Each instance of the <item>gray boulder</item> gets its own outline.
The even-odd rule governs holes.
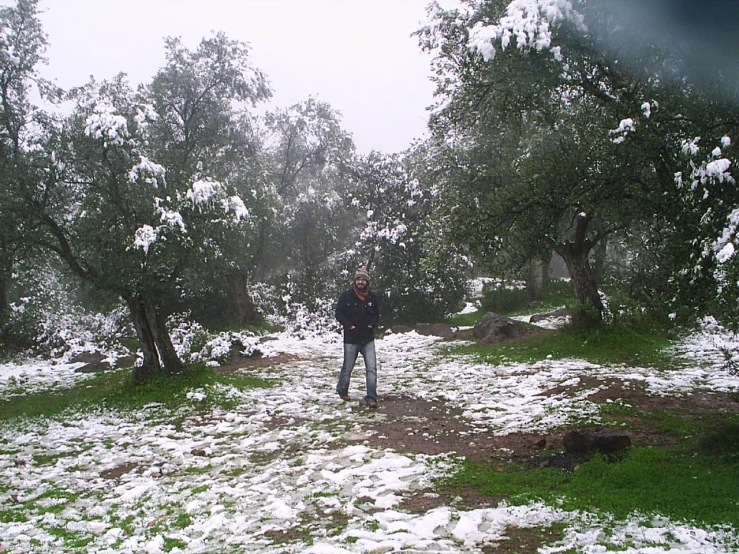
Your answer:
[[[88,363],[81,367],[74,370],[75,373],[89,374],[92,373],[102,373],[111,369],[111,365],[107,361],[103,362],[92,362]]]
[[[113,367],[116,369],[129,368],[134,366],[138,358],[137,354],[132,354],[127,356],[123,356],[116,359]]]
[[[568,316],[569,314],[567,308],[562,308],[545,313],[531,315],[529,319],[529,323],[536,323],[540,321]]]
[[[75,373],[89,374],[90,373],[99,373],[110,370],[111,366],[109,362],[104,361],[106,357],[102,354],[97,352],[84,352],[76,355],[70,360],[73,363],[85,363],[85,365],[75,369]]]
[[[107,357],[102,354],[98,352],[82,352],[77,354],[69,360],[72,363],[96,363],[101,362]]]
[[[416,323],[415,329],[418,334],[425,336],[437,336],[445,338],[450,338],[454,337],[454,330],[450,325],[441,323],[432,324],[426,323]]]
[[[499,315],[488,311],[481,319],[473,329],[473,337],[481,344],[494,344],[505,340],[516,339],[531,334],[530,330],[522,323]]]

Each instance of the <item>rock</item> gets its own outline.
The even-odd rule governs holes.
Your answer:
[[[392,327],[391,327],[390,331],[394,334],[399,334],[411,332],[413,329],[412,327],[403,325],[397,325]]]
[[[474,329],[470,328],[460,329],[455,332],[453,338],[459,340],[470,340],[468,341],[474,340]]]
[[[561,308],[550,312],[539,314],[530,315],[529,322],[534,323],[545,320],[568,316],[569,314],[566,308]]]
[[[207,456],[206,450],[202,449],[196,448],[191,450],[191,454],[194,456],[198,456],[203,457]]]
[[[115,467],[101,471],[100,476],[105,479],[116,479],[136,469],[137,465],[130,462],[126,462]]]
[[[589,448],[585,435],[579,431],[574,430],[572,431],[567,431],[563,436],[563,445],[566,451],[570,453],[574,453],[578,454],[587,452]]]
[[[584,431],[573,430],[566,432],[563,436],[563,446],[568,453],[577,454],[591,454],[597,452],[604,454],[611,454],[627,448],[631,445],[631,440],[629,436],[622,433],[611,431]]]
[[[85,374],[94,373],[101,373],[110,370],[111,366],[109,362],[105,361],[106,362],[101,361],[99,362],[92,362],[85,365],[79,368],[75,369],[74,373],[81,373]]]
[[[434,324],[424,323],[416,323],[415,329],[418,334],[426,336],[437,336],[445,338],[452,338],[454,335],[454,330],[450,325],[441,323]]]
[[[241,341],[236,339],[231,342],[230,353],[230,357],[232,362],[237,361],[245,357],[242,353],[244,351],[245,347]]]
[[[138,357],[136,354],[133,354],[117,358],[112,365],[105,356],[99,353],[83,353],[76,356],[71,360],[74,362],[87,362],[85,365],[75,370],[75,373],[99,373],[115,369],[129,368],[134,366]]]
[[[114,369],[129,368],[134,366],[138,357],[137,355],[133,354],[132,355],[120,357],[116,359],[113,365]]]
[[[102,354],[98,352],[83,352],[76,355],[70,359],[70,363],[80,363],[80,362],[88,364],[101,362],[107,357]]]
[[[473,329],[473,337],[478,340],[481,344],[493,344],[508,339],[512,339],[524,336],[529,333],[523,324],[509,318],[502,317],[492,312],[487,312]]]
[[[167,520],[167,516],[166,515],[162,515],[150,521],[147,525],[147,527],[151,528],[155,527],[159,525]]]

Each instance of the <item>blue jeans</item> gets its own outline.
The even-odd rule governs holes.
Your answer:
[[[344,358],[337,386],[337,391],[340,396],[348,395],[351,374],[360,352],[364,359],[366,370],[366,402],[377,402],[377,365],[375,347],[374,341],[363,344],[356,344],[344,343]]]

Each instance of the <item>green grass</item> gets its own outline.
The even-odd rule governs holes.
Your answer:
[[[71,388],[41,391],[19,396],[15,396],[5,400],[0,400],[0,421],[6,421],[21,417],[51,417],[71,408],[81,410],[88,409],[102,401],[111,391],[121,387],[129,372],[122,370],[100,374]]]
[[[50,527],[45,530],[52,536],[62,539],[64,542],[65,548],[82,548],[86,546],[94,540],[94,537],[78,532],[71,532],[65,527]]]
[[[476,462],[465,462],[460,471],[445,481],[443,486],[452,489],[472,487],[493,498],[503,498],[510,504],[525,504],[538,499],[566,510],[580,510],[612,515],[619,519],[625,519],[634,512],[665,515],[676,520],[708,525],[729,524],[739,529],[739,424],[733,423],[727,426],[718,426],[706,432],[700,439],[690,441],[676,449],[646,448],[631,448],[617,461],[610,461],[600,455],[582,464],[579,469],[569,472],[554,468],[534,468],[516,465],[506,466],[502,472],[497,466]],[[714,448],[717,441],[723,449],[718,455]],[[731,441],[715,440],[717,436]]]
[[[50,455],[35,454],[32,456],[33,462],[37,465],[55,465],[59,459],[66,458],[70,454],[66,452],[62,453]]]
[[[522,288],[513,288],[509,286],[500,285],[495,287],[486,287],[483,293],[481,301],[482,313],[492,312],[505,316],[519,315],[535,313],[544,313],[574,303],[575,299],[573,286],[571,282],[559,280],[553,280],[546,284],[545,295],[542,299],[531,301],[528,291]]]
[[[703,431],[706,419],[714,419],[704,416],[700,418],[696,416],[682,416],[672,411],[667,410],[640,415],[641,422],[652,424],[660,433],[671,436],[684,438],[699,436]],[[723,414],[715,414],[714,417],[719,418],[723,417]]]
[[[263,388],[272,387],[272,382],[235,372],[219,374],[204,366],[190,366],[179,375],[157,377],[143,384],[134,384],[130,370],[122,370],[103,373],[69,388],[36,392],[0,401],[0,422],[26,417],[55,417],[68,410],[83,412],[97,409],[101,407],[120,410],[135,410],[151,404],[157,404],[173,410],[192,405],[194,401],[187,398],[187,392],[203,388],[207,393],[206,400],[196,403],[200,410],[208,410],[218,407],[229,409],[238,404],[238,400],[219,393],[214,387],[218,385],[231,386],[238,389]]]
[[[481,306],[476,312],[464,314],[453,314],[446,322],[452,325],[459,326],[474,326],[486,313],[491,312],[507,317],[537,313],[546,313],[573,303],[575,299],[573,286],[569,281],[553,280],[548,283],[546,289],[545,296],[542,300],[531,301],[527,291],[521,288],[516,288],[502,284],[486,287],[480,299]]]
[[[496,365],[508,363],[532,363],[548,359],[566,359],[570,358],[583,359],[595,364],[620,364],[668,369],[681,364],[680,360],[666,353],[665,349],[671,344],[668,332],[655,327],[647,331],[635,329],[620,325],[609,325],[592,331],[580,332],[566,328],[549,331],[513,344],[489,345],[491,346],[471,345],[447,349],[450,354],[463,354],[476,356],[480,363]]]
[[[192,517],[182,509],[177,514],[172,523],[172,527],[176,529],[184,529],[188,527],[193,524]]]
[[[469,327],[473,326],[478,323],[481,318],[487,313],[485,310],[480,309],[475,312],[468,313],[462,314],[455,314],[448,318],[447,323],[454,326],[465,327]]]
[[[722,411],[698,413],[669,410],[652,410],[645,412],[618,402],[600,405],[601,426],[616,429],[656,433],[663,436],[676,438],[684,444],[689,444],[694,450],[711,455],[739,461],[739,447],[735,446],[739,439],[739,413],[727,413]]]
[[[16,506],[12,506],[7,509],[0,509],[0,523],[6,524],[13,523],[22,523],[28,521],[28,517],[22,505],[18,505]]]
[[[183,550],[187,548],[187,543],[179,539],[164,537],[164,542],[163,546],[165,552],[169,552],[177,548]]]
[[[728,524],[739,529],[739,414],[716,413],[696,414],[666,410],[647,413],[626,403],[602,404],[603,426],[629,430],[640,430],[672,437],[679,446],[672,448],[631,447],[616,460],[597,457],[584,463],[574,473],[551,467],[540,468],[538,464],[497,466],[486,463],[466,461],[458,473],[442,482],[442,487],[457,491],[473,488],[492,498],[504,500],[510,504],[523,504],[537,500],[569,510],[595,511],[622,519],[635,513],[661,514],[678,520],[708,525]],[[506,345],[450,347],[447,355],[472,355],[482,363],[501,364],[519,362],[530,363],[550,359],[579,358],[598,364],[620,364],[644,366],[667,370],[686,363],[664,352],[672,338],[668,329],[641,317],[625,319],[587,332],[564,328]],[[470,318],[480,317],[486,310],[481,310],[476,314],[467,314]],[[470,319],[467,324],[474,325],[475,321]]]

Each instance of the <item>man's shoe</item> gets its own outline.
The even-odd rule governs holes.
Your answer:
[[[349,402],[347,401],[351,401],[351,399],[349,395],[340,395],[340,398],[344,401]]]
[[[375,401],[369,401],[367,405],[369,409],[376,409],[377,407],[377,402]]]

